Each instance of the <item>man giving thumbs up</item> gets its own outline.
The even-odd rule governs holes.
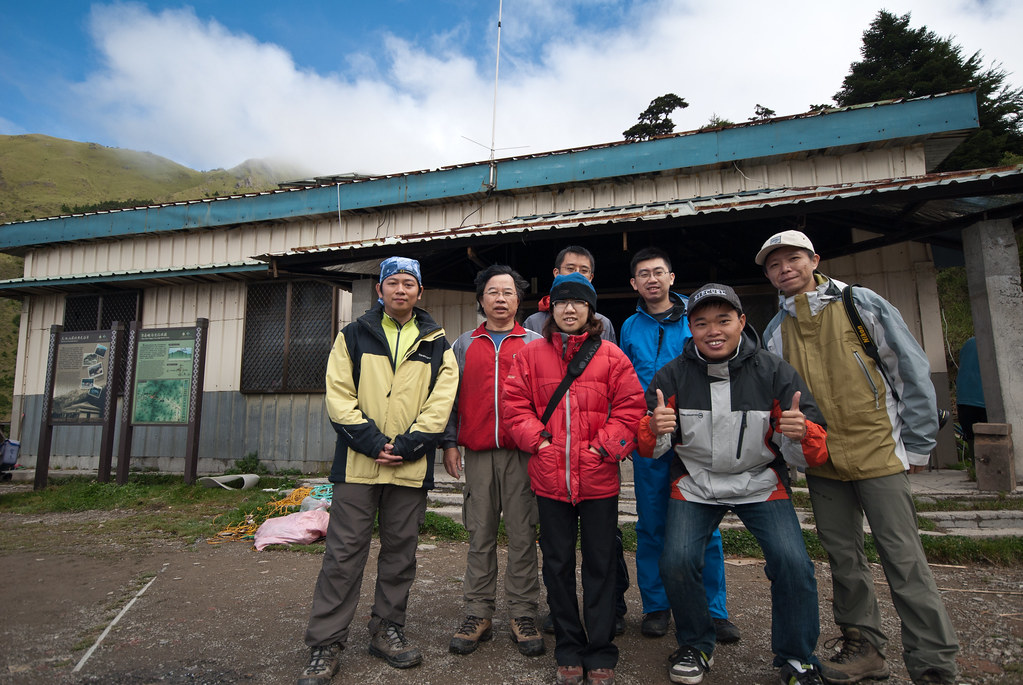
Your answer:
[[[680,355],[656,372],[646,392],[648,415],[640,422],[639,453],[647,458],[673,448],[672,485],[660,571],[676,621],[677,651],[670,656],[669,678],[675,683],[699,683],[714,663],[715,633],[700,576],[708,537],[731,509],[760,543],[766,562],[766,573],[772,582],[772,652],[783,683],[821,683],[815,651],[819,632],[818,599],[813,565],[807,555],[797,517],[790,500],[787,463],[800,467],[818,465],[827,460],[825,422],[805,383],[788,363],[760,348],[755,331],[748,329],[740,300],[731,287],[714,283],[703,286],[689,298],[688,318],[693,337]]]

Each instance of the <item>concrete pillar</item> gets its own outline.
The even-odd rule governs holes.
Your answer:
[[[1016,482],[1013,453],[1013,443],[1010,425],[1002,423],[978,423],[974,425],[975,437],[975,464],[978,489],[982,491],[1013,492]]]
[[[366,278],[354,281],[352,285],[352,320],[358,319],[366,311],[374,306],[378,298],[376,293],[375,286],[378,280]]]
[[[993,423],[1003,423],[1016,426],[1018,431],[1023,424],[1023,291],[1021,287],[1018,251],[1011,219],[980,221],[962,231],[962,235],[970,298],[988,420]],[[1017,441],[1013,451],[1016,478],[1023,476],[1023,441]]]

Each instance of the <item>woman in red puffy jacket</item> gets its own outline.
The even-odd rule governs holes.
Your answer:
[[[532,487],[537,496],[544,581],[555,627],[558,684],[579,685],[586,683],[612,684],[619,651],[614,644],[617,503],[620,483],[618,463],[632,452],[640,419],[647,413],[642,390],[631,362],[615,344],[600,340],[602,324],[594,315],[597,297],[591,283],[578,272],[556,277],[551,290],[552,314],[540,339],[529,344],[518,353],[504,389],[506,426],[519,448],[531,454],[528,467]],[[549,402],[579,350],[593,355],[558,403],[546,424],[541,421]],[[584,616],[580,619],[575,580],[577,530],[581,537]]]

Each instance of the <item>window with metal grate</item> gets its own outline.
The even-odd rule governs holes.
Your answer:
[[[335,288],[328,284],[311,281],[255,283],[247,288],[247,294],[240,388],[242,392],[261,393],[324,392],[326,363],[337,329],[337,297]]]

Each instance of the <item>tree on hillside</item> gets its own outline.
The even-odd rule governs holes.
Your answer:
[[[623,132],[624,139],[631,141],[646,140],[657,136],[669,134],[674,131],[675,124],[668,116],[677,109],[685,109],[689,104],[682,98],[673,93],[668,93],[652,100],[649,106],[638,117],[639,122]]]
[[[909,12],[901,17],[881,9],[863,36],[862,61],[854,62],[834,100],[840,106],[897,98],[923,96],[973,87],[977,89],[980,130],[976,131],[941,164],[938,170],[953,170],[997,166],[1023,153],[1023,88],[1012,88],[1007,81],[1008,74],[997,64],[984,70],[980,51],[965,57],[961,47],[953,42],[953,37],[942,38],[925,27],[911,28]]]
[[[755,105],[754,116],[748,118],[749,121],[762,121],[775,117],[776,111],[758,103]]]

